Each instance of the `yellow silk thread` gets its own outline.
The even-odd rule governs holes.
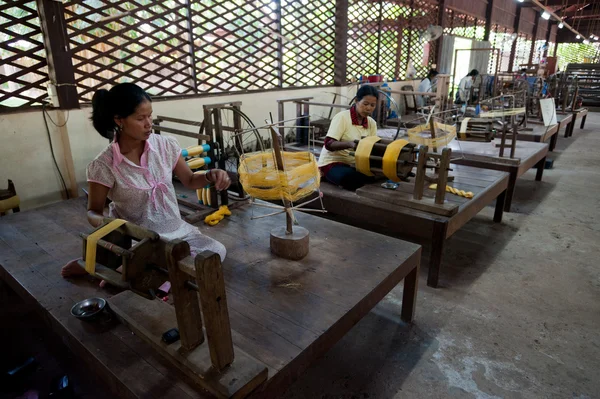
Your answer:
[[[401,182],[397,175],[397,161],[403,147],[405,147],[408,143],[408,141],[400,139],[394,141],[388,145],[384,154],[382,163],[384,175],[390,180],[394,182]]]
[[[369,136],[360,140],[356,149],[355,154],[355,166],[357,171],[365,175],[370,176],[374,176],[370,169],[370,157],[374,144],[382,139],[377,136]]]
[[[89,235],[87,239],[86,250],[86,256],[85,269],[89,274],[94,275],[95,271],[96,261],[96,256],[97,242],[104,237],[121,226],[127,222],[121,219],[115,219],[109,223],[98,230]]]

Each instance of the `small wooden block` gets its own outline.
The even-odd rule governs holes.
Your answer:
[[[293,234],[287,234],[286,227],[281,226],[272,230],[270,234],[270,244],[271,252],[276,255],[283,258],[293,260],[299,260],[305,257],[309,251],[309,231],[301,226],[293,226]]]
[[[125,291],[108,299],[109,307],[117,316],[125,324],[135,333],[151,345],[163,356],[200,386],[219,398],[242,398],[246,396],[267,379],[267,369],[264,364],[234,346],[235,360],[232,364],[221,372],[217,372],[212,366],[208,345],[205,343],[197,347],[185,355],[180,354],[181,341],[166,345],[162,340],[162,334],[167,331],[177,326],[174,307],[160,300],[148,300],[130,291]]]

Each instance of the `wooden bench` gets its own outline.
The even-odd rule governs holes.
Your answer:
[[[447,192],[446,202],[460,205],[455,215],[444,216],[399,205],[403,199],[412,198],[414,183],[400,183],[397,190],[384,189],[377,183],[365,186],[355,192],[347,191],[328,183],[322,183],[321,188],[325,207],[328,212],[325,216],[335,218],[335,220],[392,236],[397,236],[421,243],[429,243],[431,247],[427,284],[433,287],[438,286],[440,268],[445,241],[450,237],[486,206],[496,201],[494,221],[499,223],[502,218],[505,195],[508,185],[509,177],[507,173],[452,164],[453,170],[449,173],[455,178],[450,186],[474,192],[474,197],[470,200]],[[426,189],[423,197],[433,198],[436,190]]]
[[[251,220],[251,209],[247,206],[233,210],[233,215],[213,227],[201,226],[202,232],[220,241],[228,248],[228,254],[223,266],[233,341],[237,348],[267,366],[269,379],[254,392],[255,399],[277,397],[311,364],[338,341],[404,278],[403,305],[397,310],[407,323],[413,319],[418,281],[421,248],[417,245],[305,214],[297,214],[300,224],[311,232],[311,247],[309,255],[301,261],[290,261],[274,257],[269,251],[269,230],[284,223],[282,218],[274,217]],[[84,322],[70,316],[70,309],[74,303],[89,297],[110,297],[117,293],[117,289],[99,289],[97,280],[86,277],[66,280],[60,277],[60,269],[67,261],[81,256],[82,242],[77,233],[92,231],[86,220],[86,200],[80,198],[5,217],[0,224],[0,276],[15,291],[39,310],[52,329],[57,333],[88,369],[104,381],[116,397],[206,398],[174,367],[166,366],[155,350],[114,319],[109,324]],[[256,207],[254,215],[271,211]]]
[[[541,181],[543,174],[545,164],[545,160],[549,149],[549,145],[544,143],[521,141],[517,140],[515,148],[515,155],[513,159],[507,156],[500,157],[497,144],[500,140],[496,139],[488,143],[465,141],[452,141],[449,145],[452,149],[452,163],[457,164],[501,171],[509,173],[509,179],[504,210],[510,212],[513,195],[517,178],[522,175],[534,166],[537,168],[536,180]],[[509,149],[511,144],[506,144]],[[507,149],[505,153],[511,151]]]

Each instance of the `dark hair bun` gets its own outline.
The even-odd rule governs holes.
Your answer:
[[[114,121],[114,114],[111,109],[110,92],[105,89],[100,89],[95,92],[92,99],[92,115],[91,119],[94,127],[102,136],[112,141],[116,125]]]

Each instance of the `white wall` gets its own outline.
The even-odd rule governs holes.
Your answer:
[[[13,180],[22,203],[22,209],[32,208],[61,200],[62,186],[51,158],[47,135],[41,111],[0,115],[0,188],[6,188],[7,179]],[[263,125],[264,119],[268,119],[270,111],[277,118],[277,99],[312,96],[315,102],[332,103],[334,93],[345,95],[350,99],[338,98],[337,102],[346,104],[353,96],[356,89],[329,87],[297,90],[286,90],[267,92],[206,97],[180,100],[155,101],[153,105],[154,114],[199,121],[203,118],[202,105],[234,101],[242,101],[241,109],[258,126]],[[88,164],[109,142],[97,133],[89,120],[91,108],[69,111],[67,126],[68,134],[76,176],[80,188],[86,186],[85,170]],[[59,129],[48,121],[57,161],[67,184],[69,184],[64,154],[62,148]],[[311,107],[311,115],[328,115],[329,108],[319,107]],[[295,104],[286,104],[285,118],[295,117]],[[187,146],[195,144],[194,140],[176,136],[182,146]],[[56,111],[49,111],[50,116],[57,122]],[[355,91],[348,96],[348,91]],[[334,108],[334,113],[340,110]]]

